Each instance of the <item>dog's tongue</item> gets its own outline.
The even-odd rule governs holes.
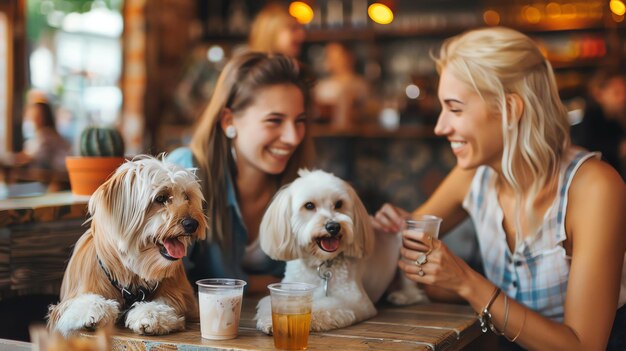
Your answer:
[[[320,245],[322,249],[328,252],[333,252],[337,250],[339,245],[339,239],[335,237],[328,237],[320,240]]]
[[[169,239],[165,240],[164,245],[167,251],[168,255],[174,258],[181,258],[186,255],[185,254],[185,248],[183,244],[178,239],[172,238],[173,239]]]

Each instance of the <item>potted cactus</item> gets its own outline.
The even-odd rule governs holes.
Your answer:
[[[122,137],[118,130],[110,127],[87,127],[82,132],[80,138],[80,152],[81,156],[66,157],[66,165],[68,170],[72,192],[74,195],[91,195],[116,169],[120,165],[124,162],[124,145]]]

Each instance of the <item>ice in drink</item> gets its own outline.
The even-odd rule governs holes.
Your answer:
[[[407,231],[421,232],[425,233],[429,235],[433,238],[438,238],[440,226],[442,221],[442,219],[436,216],[430,215],[423,215],[407,220],[406,221],[404,230]]]
[[[199,292],[200,325],[202,338],[216,340],[232,339],[237,337],[241,311],[243,292],[243,288],[247,282],[236,279],[204,279],[198,281]]]
[[[275,347],[278,349],[291,350],[306,350],[308,343],[308,338],[310,329],[311,315],[310,313],[298,314],[288,314],[272,313],[273,334]]]
[[[237,337],[241,310],[242,296],[238,291],[225,291],[224,292],[200,293],[199,298],[201,325],[201,333],[203,338],[217,340],[229,339]]]
[[[274,344],[277,349],[290,350],[305,350],[308,345],[308,337],[310,329],[312,305],[312,296],[313,292],[317,287],[311,284],[291,282],[289,283],[277,283],[269,285],[271,299],[272,319],[272,325]]]

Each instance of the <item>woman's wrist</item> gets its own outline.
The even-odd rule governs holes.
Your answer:
[[[476,289],[481,283],[485,278],[477,272],[468,267],[465,273],[465,278],[462,283],[457,285],[456,293],[462,298],[467,301],[469,301],[471,296],[475,296]]]

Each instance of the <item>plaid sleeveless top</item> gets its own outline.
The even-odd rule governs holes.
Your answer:
[[[516,300],[546,317],[559,321],[563,320],[564,308],[571,258],[567,254],[561,243],[566,240],[565,221],[569,187],[575,174],[583,162],[593,157],[599,158],[599,153],[591,153],[579,148],[572,147],[566,151],[560,168],[558,190],[553,203],[547,210],[535,236],[526,237],[513,253],[507,244],[505,231],[502,226],[503,212],[499,204],[495,187],[497,175],[492,169],[486,166],[479,167],[472,181],[470,189],[463,202],[463,206],[473,219],[476,231],[487,278]],[[624,304],[625,297],[624,279],[622,279],[622,287],[619,306]]]

